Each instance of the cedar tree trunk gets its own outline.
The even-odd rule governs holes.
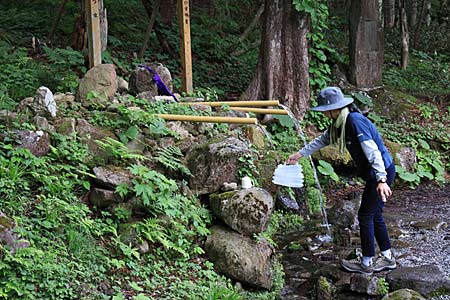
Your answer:
[[[309,106],[309,98],[310,94],[309,85],[309,73],[308,44],[306,36],[309,31],[309,19],[306,15],[298,13],[293,6],[292,0],[266,0],[263,18],[263,28],[258,62],[253,80],[242,98],[244,100],[278,100],[283,104],[289,107],[297,118],[301,119]]]
[[[350,21],[350,43],[349,47],[350,53],[350,81],[359,88],[371,88],[381,84],[382,78],[382,69],[384,52],[383,31],[379,19],[379,4],[378,0],[352,0],[349,17]]]

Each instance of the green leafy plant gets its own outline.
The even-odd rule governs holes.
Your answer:
[[[250,153],[246,153],[238,159],[241,164],[241,166],[239,170],[238,169],[238,174],[240,178],[247,176],[251,178],[255,186],[259,185],[257,178],[258,174],[259,176],[259,171],[255,164],[255,159],[254,155]]]
[[[338,176],[335,172],[333,166],[329,163],[325,161],[321,160],[319,160],[319,165],[317,168],[320,173],[326,176],[328,176],[336,182],[340,181]]]
[[[178,147],[172,145],[167,147],[158,149],[155,159],[164,166],[169,169],[175,171],[179,171],[185,175],[192,176],[190,171],[183,163],[181,159],[183,155],[181,151]]]
[[[431,117],[435,115],[438,110],[437,107],[430,104],[419,104],[419,108],[421,116],[426,119],[430,119]]]
[[[116,140],[109,137],[107,137],[102,140],[98,140],[94,141],[99,145],[99,147],[108,153],[113,157],[118,160],[131,160],[144,161],[150,159],[143,155],[136,153],[129,149],[121,142]]]
[[[389,284],[386,280],[386,279],[382,277],[377,279],[377,294],[380,295],[387,295],[385,294],[389,293]]]

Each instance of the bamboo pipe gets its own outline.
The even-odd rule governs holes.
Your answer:
[[[245,107],[229,107],[230,110],[240,111],[257,113],[266,114],[273,114],[284,115],[288,115],[288,113],[286,110],[282,109],[267,109],[263,108]]]
[[[278,106],[280,101],[276,100],[258,100],[256,101],[233,101],[211,102],[179,102],[179,104],[196,105],[207,105],[213,107],[219,107],[223,105],[229,105],[235,107],[256,106]]]
[[[257,124],[257,118],[250,118],[228,117],[224,117],[202,116],[181,115],[163,114],[157,114],[155,115],[165,120],[176,121],[183,121],[200,122],[221,123],[244,124]]]

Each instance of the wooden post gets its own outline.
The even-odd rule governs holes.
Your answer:
[[[189,4],[189,0],[178,0],[178,15],[180,27],[180,46],[182,69],[182,79],[183,91],[190,94],[193,90],[192,71],[191,41],[190,32],[190,19]]]
[[[101,46],[100,23],[100,19],[99,2],[103,0],[86,0],[86,16],[88,36],[89,58],[89,67],[91,68],[98,65],[102,63],[101,52]]]

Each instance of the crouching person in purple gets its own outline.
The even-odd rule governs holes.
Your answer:
[[[355,259],[341,261],[341,266],[348,271],[369,274],[373,272],[396,268],[396,262],[391,251],[391,246],[389,237],[382,213],[385,201],[392,195],[391,186],[395,177],[395,167],[391,156],[385,146],[379,133],[373,123],[363,115],[359,111],[353,103],[353,98],[346,98],[338,87],[327,87],[320,92],[317,99],[318,105],[311,110],[322,112],[326,117],[333,119],[331,126],[321,135],[297,152],[288,157],[287,164],[295,164],[301,157],[310,155],[316,151],[330,144],[335,144],[342,154],[346,147],[355,163],[358,173],[366,182],[358,215],[362,253]],[[375,239],[381,251],[380,255],[375,259]]]

